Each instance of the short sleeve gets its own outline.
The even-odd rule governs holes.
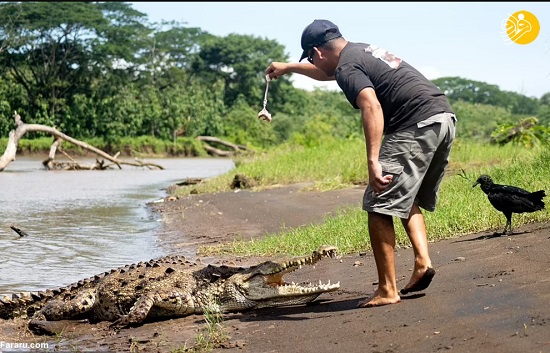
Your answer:
[[[347,63],[338,67],[335,72],[335,77],[338,84],[344,93],[349,102],[355,109],[359,109],[356,103],[357,97],[362,90],[368,87],[374,88],[374,86],[366,72],[359,66],[353,63]]]

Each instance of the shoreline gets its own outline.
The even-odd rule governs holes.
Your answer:
[[[261,191],[239,190],[208,194],[194,194],[179,198],[167,197],[164,203],[149,204],[152,211],[162,216],[163,225],[157,234],[162,247],[169,253],[184,251],[182,255],[191,255],[187,248],[195,249],[201,245],[208,245],[237,240],[246,240],[257,239],[269,234],[277,233],[284,230],[322,222],[325,217],[336,214],[341,207],[361,206],[364,190],[363,186],[345,189],[326,191],[301,191],[311,183],[300,183]]]
[[[341,282],[341,289],[321,296],[310,305],[260,309],[223,315],[222,331],[228,338],[221,347],[213,348],[212,353],[257,353],[280,352],[294,353],[365,352],[431,352],[451,349],[457,352],[550,352],[548,334],[550,327],[550,282],[548,278],[550,271],[550,223],[534,223],[516,227],[514,236],[490,237],[492,230],[430,243],[430,254],[437,273],[427,291],[402,296],[402,303],[373,308],[357,308],[357,303],[371,294],[376,287],[377,277],[372,253],[352,254],[322,261],[313,268],[306,266],[292,275],[302,280]],[[304,184],[298,184],[257,192],[245,191],[192,195],[161,203],[149,204],[151,210],[162,216],[163,220],[158,236],[162,246],[171,253],[181,253],[186,247],[224,242],[239,238],[256,239],[279,230],[319,222],[343,206],[360,205],[364,187],[326,192],[300,191]],[[0,320],[0,342],[50,342],[50,346],[63,350],[129,352],[141,351],[146,352],[175,353],[192,346],[207,324],[203,315],[191,315],[186,317],[148,322],[140,326],[112,332],[107,322],[93,324],[70,321],[59,322],[60,337],[34,336],[26,329],[26,319]],[[406,284],[412,270],[413,256],[412,249],[396,249],[396,270],[399,289]],[[266,259],[228,257],[210,260],[247,266]]]

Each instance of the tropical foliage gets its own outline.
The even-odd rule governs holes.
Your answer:
[[[151,23],[146,15],[132,8],[131,2],[0,2],[0,113],[0,138],[6,137],[13,128],[13,112],[17,110],[25,122],[53,126],[71,136],[84,140],[99,139],[108,145],[118,145],[121,139],[144,137],[175,143],[181,138],[188,139],[203,135],[214,136],[261,149],[277,146],[287,142],[313,147],[332,139],[352,139],[362,137],[360,115],[349,104],[341,92],[318,90],[311,92],[295,88],[288,75],[270,83],[268,108],[274,118],[271,124],[257,120],[257,112],[261,111],[265,84],[264,71],[271,61],[288,61],[284,46],[271,39],[237,34],[220,37],[180,22]],[[548,139],[547,127],[550,122],[550,92],[538,98],[501,90],[494,85],[458,77],[443,77],[434,81],[448,96],[459,120],[458,137],[502,143],[521,140],[524,145],[544,144]],[[510,140],[498,138],[506,130],[519,124],[526,130],[518,137]],[[536,116],[537,123],[526,128],[522,121]],[[32,139],[45,137],[37,133],[26,137]]]

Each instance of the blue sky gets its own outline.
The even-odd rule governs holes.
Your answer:
[[[328,19],[338,25],[346,40],[375,44],[392,52],[417,68],[430,79],[447,76],[458,76],[499,86],[501,90],[512,91],[538,98],[550,91],[550,3],[524,2],[504,2],[500,3],[474,2],[431,3],[423,2],[410,3],[394,2],[237,2],[131,2],[133,8],[148,15],[149,21],[174,20],[182,22],[189,27],[196,27],[218,36],[225,36],[231,33],[250,35],[275,40],[285,47],[291,61],[297,61],[301,53],[300,39],[303,29],[315,19]],[[540,24],[540,32],[536,40],[529,44],[522,45],[511,42],[502,28],[502,23],[514,13],[521,10],[529,11],[537,17]],[[297,87],[311,89],[315,86],[337,89],[335,82],[323,83],[298,75],[292,75]]]

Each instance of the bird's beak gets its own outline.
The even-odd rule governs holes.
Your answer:
[[[480,183],[476,181],[472,186],[473,187],[474,187]]]

